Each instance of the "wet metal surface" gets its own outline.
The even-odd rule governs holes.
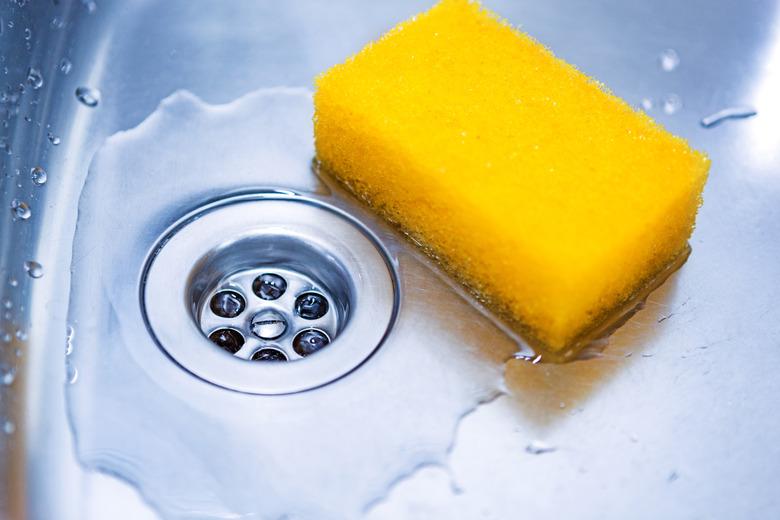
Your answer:
[[[713,165],[687,264],[647,301],[647,305],[613,336],[603,356],[562,366],[511,361],[504,368],[506,394],[468,414],[451,434],[446,466],[429,466],[397,474],[387,498],[379,498],[368,507],[369,518],[513,518],[520,512],[529,517],[642,518],[770,518],[780,515],[777,396],[780,392],[780,309],[775,302],[780,279],[780,11],[774,2],[570,1],[526,2],[490,0],[485,3],[591,75],[711,156]],[[66,409],[65,388],[88,384],[94,372],[65,367],[66,336],[78,347],[81,331],[66,332],[71,270],[113,244],[73,249],[78,199],[94,154],[108,136],[140,125],[171,93],[184,88],[211,105],[227,103],[260,88],[282,86],[311,88],[313,77],[404,18],[429,6],[429,2],[315,2],[67,1],[52,2],[3,2],[0,6],[0,116],[0,208],[0,262],[0,394],[0,517],[48,519],[156,518],[135,488],[145,483],[113,477],[114,467],[80,465]],[[460,389],[490,372],[469,367],[501,361],[508,344],[447,286],[425,269],[400,272],[402,287],[419,295],[409,310],[453,319],[408,325],[436,338],[434,326],[447,326],[454,346],[483,345],[471,353],[474,363],[452,365],[446,379]],[[725,107],[753,107],[758,115],[703,129],[699,120]],[[423,358],[432,367],[436,356],[422,348],[420,356],[390,380],[426,388],[414,368]],[[171,212],[179,216],[202,201],[193,200]],[[136,438],[145,439],[150,430],[138,420]],[[45,183],[32,177],[36,166],[46,171]],[[430,410],[450,404],[429,400]],[[90,434],[102,433],[96,419]],[[180,136],[193,130],[184,123]],[[404,242],[396,254],[408,254]]]

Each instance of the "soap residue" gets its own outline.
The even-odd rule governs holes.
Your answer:
[[[222,389],[196,378],[174,363],[155,345],[144,327],[138,304],[138,275],[150,248],[165,229],[181,215],[208,200],[238,191],[273,186],[306,192],[325,192],[310,167],[313,154],[311,94],[306,90],[285,88],[258,91],[225,106],[210,106],[186,91],[174,94],[137,127],[110,137],[93,161],[81,199],[73,257],[73,280],[69,320],[79,334],[68,333],[66,392],[79,461],[87,468],[109,473],[134,485],[163,518],[354,518],[386,495],[396,481],[424,466],[444,464],[461,417],[503,391],[503,362],[516,346],[482,314],[469,312],[470,320],[452,319],[471,307],[417,255],[400,246],[391,246],[402,273],[402,291],[415,291],[417,298],[404,300],[393,336],[407,340],[389,341],[362,367],[343,379],[314,391],[284,396],[255,396]]]

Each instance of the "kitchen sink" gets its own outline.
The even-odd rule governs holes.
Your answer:
[[[780,285],[780,8],[775,2],[547,1],[485,0],[490,7],[712,158],[712,168],[687,261],[622,327],[577,362],[548,364],[447,277],[407,239],[344,191],[315,161],[312,131],[314,78],[396,24],[430,6],[430,2],[143,0],[2,0],[0,15],[0,319],[0,518],[23,519],[508,518],[768,518],[780,516],[780,455],[777,398],[780,391],[780,310],[774,301]],[[705,116],[737,106],[736,116],[715,124]]]

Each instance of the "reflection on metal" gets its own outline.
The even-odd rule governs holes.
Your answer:
[[[196,375],[225,388],[260,394],[286,394],[315,388],[333,381],[355,369],[369,357],[387,334],[397,311],[398,292],[392,265],[373,235],[343,212],[310,198],[267,192],[219,201],[186,216],[162,237],[148,263],[142,281],[142,302],[150,330],[172,358]],[[247,311],[228,319],[213,316],[207,304],[215,292],[228,289],[251,295]],[[303,360],[293,347],[293,340],[302,330],[312,327],[324,330],[333,341],[333,345]],[[246,342],[234,356],[228,356],[211,344],[205,336],[220,326],[245,331]],[[286,279],[285,291],[275,300],[263,300],[248,292],[257,277],[268,272],[278,273]],[[312,320],[299,316],[295,309],[298,298],[315,290],[330,297],[330,311]],[[263,346],[273,346],[285,352],[289,359],[302,361],[288,364],[244,363]],[[281,329],[271,335],[254,334],[255,312],[269,310],[280,317]]]
[[[338,468],[373,478],[381,469],[396,473],[395,485],[367,513],[372,519],[409,518],[424,504],[427,517],[513,517],[519,511],[530,517],[771,517],[780,515],[776,494],[779,452],[774,440],[780,427],[774,404],[780,389],[776,287],[780,274],[780,218],[778,74],[780,35],[777,3],[767,0],[747,3],[622,0],[525,2],[486,0],[486,4],[628,100],[658,99],[675,91],[685,103],[674,115],[648,105],[648,114],[711,155],[713,167],[687,265],[650,297],[645,307],[616,332],[597,358],[562,366],[508,362],[513,344],[433,273],[406,244],[380,225],[370,224],[399,267],[402,301],[394,335],[425,338],[418,344],[385,345],[358,371],[317,391],[293,394],[307,400],[357,383],[370,387],[374,407],[408,389],[424,432],[436,430],[435,418],[453,419],[473,409],[503,370],[507,395],[479,408],[460,423],[440,426],[447,433],[414,446],[419,451],[446,444],[451,450],[427,459],[448,462],[448,471],[371,465]],[[170,197],[170,211],[158,213],[153,230],[121,232],[143,204],[119,218],[101,213],[81,217],[118,225],[104,242],[73,244],[78,202],[94,154],[108,136],[137,127],[172,92],[187,88],[212,104],[226,103],[264,86],[311,86],[314,76],[430,2],[411,0],[391,2],[189,2],[97,2],[91,11],[82,0],[1,3],[0,15],[0,157],[0,301],[10,300],[12,309],[0,308],[0,362],[17,367],[13,384],[0,386],[3,427],[0,434],[0,517],[43,519],[157,518],[144,485],[148,474],[124,472],[132,486],[96,471],[115,471],[116,450],[78,452],[85,446],[100,446],[109,426],[80,407],[69,425],[66,412],[64,355],[71,270],[83,274],[74,290],[85,291],[97,279],[110,291],[129,290],[138,313],[138,277],[127,287],[116,287],[104,272],[83,270],[130,239],[148,247],[181,215],[207,201],[269,185],[289,187],[315,197],[327,191],[306,170],[312,152],[284,170],[307,173],[286,178],[257,165],[263,155],[221,156],[223,183],[187,198],[174,197],[186,187],[171,181],[166,193],[149,188],[150,198]],[[68,395],[104,382],[108,393],[131,395],[124,425],[135,444],[153,438],[144,424],[144,407],[155,407],[154,393],[143,403],[131,387],[99,380],[100,372],[82,364],[97,347],[84,323],[74,323],[72,360],[79,374]],[[185,421],[203,387],[252,400],[267,399],[203,383],[156,350],[136,348],[155,361],[118,358],[129,365],[146,362],[169,392],[182,385],[182,404],[161,426],[205,423]],[[175,103],[151,124],[177,129],[157,138],[160,147],[198,133],[204,121],[188,103]],[[711,131],[700,127],[700,117],[735,103],[754,106],[760,115]],[[121,187],[155,164],[138,160],[135,168],[106,170]],[[685,61],[670,74],[658,69],[657,55],[673,47]],[[88,109],[73,94],[82,85],[101,91],[100,105]],[[261,129],[242,123],[235,137],[262,148]],[[15,220],[9,209],[14,198],[29,205],[31,218]],[[535,458],[523,449],[535,440],[558,449]],[[231,148],[216,129],[211,140],[198,141],[199,148]],[[249,413],[230,434],[240,436],[260,419]],[[42,264],[45,276],[35,279],[25,274],[26,260]],[[38,186],[28,173],[38,165],[47,171],[47,183]],[[339,199],[341,209],[372,219],[347,199]],[[27,80],[30,68],[40,72],[43,85],[36,90]],[[105,293],[91,302],[94,311],[107,311]],[[155,173],[162,179],[174,169],[169,161]],[[387,408],[392,420],[403,416],[403,406]],[[210,107],[217,120],[229,109]]]

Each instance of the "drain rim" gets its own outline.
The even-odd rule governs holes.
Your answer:
[[[367,361],[383,343],[395,323],[400,297],[398,275],[390,256],[377,237],[362,223],[344,211],[318,199],[284,190],[270,190],[223,198],[204,205],[182,217],[159,238],[147,256],[139,284],[139,295],[142,314],[148,331],[159,348],[178,365],[203,380],[224,388],[250,394],[281,395],[300,392],[326,385],[347,375]],[[254,219],[251,227],[256,236],[259,229],[273,229],[272,205],[279,209],[280,202],[289,210],[291,202],[298,204],[293,222],[283,222],[288,229],[294,224],[310,228],[316,221],[323,236],[310,236],[311,241],[348,266],[352,282],[356,283],[354,301],[350,302],[353,314],[331,346],[304,360],[286,363],[247,362],[224,351],[207,339],[192,316],[186,294],[193,267],[203,254],[191,255],[194,250],[205,252],[237,241],[238,237],[252,235],[246,230],[236,234],[238,224],[223,217],[241,207],[243,213]],[[200,246],[195,248],[189,237],[205,227],[210,228],[209,236],[199,236]],[[182,261],[179,255],[189,255],[189,261]],[[235,238],[215,240],[215,236]],[[257,219],[261,214],[271,220]],[[344,235],[338,237],[333,229]],[[174,326],[165,325],[173,320]]]

